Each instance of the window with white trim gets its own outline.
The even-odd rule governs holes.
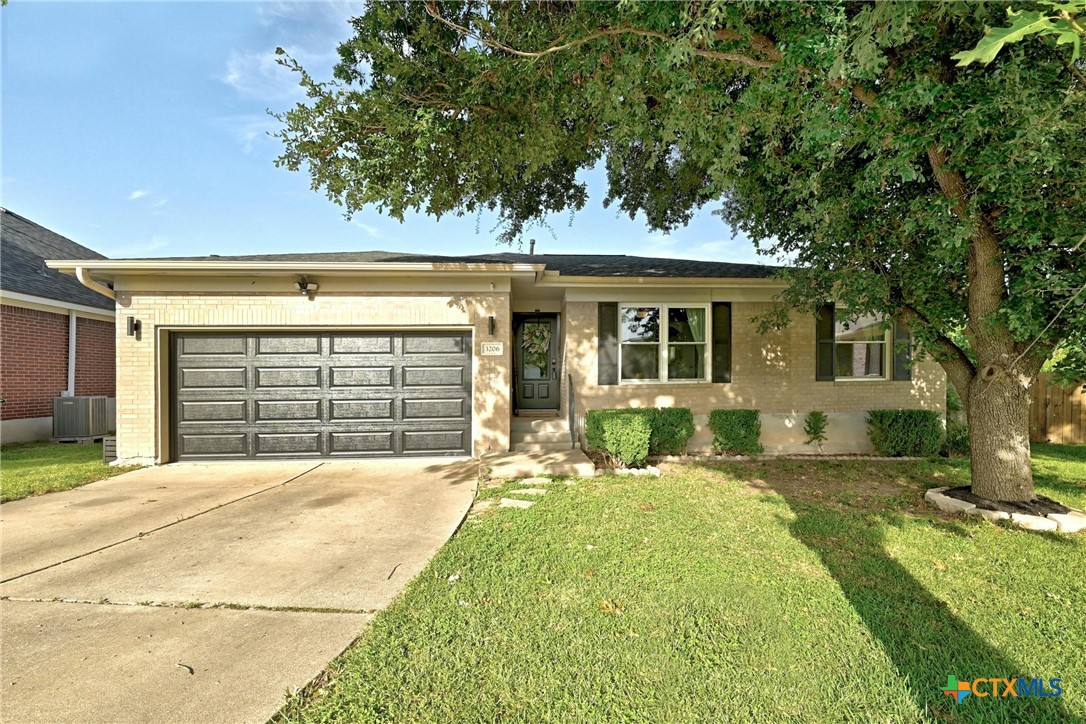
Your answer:
[[[709,377],[710,347],[708,338],[709,322],[709,305],[687,304],[620,304],[618,308],[619,320],[619,366],[621,382],[707,381]]]
[[[887,360],[890,347],[891,333],[882,315],[862,315],[853,319],[839,318],[835,320],[834,331],[834,373],[836,379],[886,379],[888,368]],[[838,311],[843,313],[847,310],[838,307]]]

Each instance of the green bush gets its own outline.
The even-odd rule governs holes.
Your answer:
[[[649,446],[655,409],[613,409],[589,410],[586,415],[585,424],[585,436],[590,449],[598,450],[604,453],[610,464],[622,467],[633,467],[642,465],[649,454]]]
[[[871,443],[881,455],[894,457],[909,456],[927,457],[939,454],[943,444],[944,432],[941,416],[936,411],[916,409],[900,409],[896,410],[870,410],[867,417],[868,432]]]
[[[689,408],[668,407],[655,409],[652,421],[652,430],[650,440],[650,454],[656,455],[677,454],[685,454],[689,439],[693,436],[695,429],[692,412]]]
[[[709,417],[709,426],[713,433],[713,445],[718,452],[732,454],[755,455],[765,451],[759,441],[761,426],[758,410],[730,409],[712,410]]]
[[[970,454],[969,434],[967,425],[948,419],[945,440],[942,453],[948,457],[967,456]]]
[[[821,453],[823,444],[827,439],[826,430],[828,426],[828,416],[824,412],[815,410],[810,412],[805,416],[804,425],[804,432],[807,434],[806,445],[816,444]]]

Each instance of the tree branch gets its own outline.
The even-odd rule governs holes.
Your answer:
[[[969,326],[981,346],[986,338],[998,337],[998,342],[1006,346],[1012,341],[1005,327],[998,331],[996,326],[982,329],[981,322],[1000,309],[1005,296],[1003,260],[998,238],[988,219],[981,214],[972,219],[975,225],[972,235],[967,263]],[[929,164],[944,195],[952,202],[955,214],[964,221],[969,221],[968,202],[968,189],[961,172],[945,168],[950,155],[935,143],[927,148]]]
[[[976,368],[962,349],[946,336],[940,333],[931,344],[934,352],[940,353],[943,358],[936,357],[936,361],[942,366],[958,391],[965,399],[971,382],[976,374]],[[925,327],[937,329],[920,312],[910,305],[902,303],[898,308],[898,319],[909,327],[911,322],[913,327],[918,322]]]
[[[571,49],[601,38],[622,35],[632,35],[660,40],[670,43],[676,43],[675,39],[666,34],[627,26],[604,28],[567,42],[554,45],[539,51],[523,51],[473,31],[450,20],[441,15],[436,2],[431,1],[424,4],[427,14],[463,36],[474,39],[489,48],[525,58],[539,58]],[[693,54],[706,58],[740,63],[753,68],[770,68],[776,64],[776,60],[761,60],[745,54],[696,48],[692,48]]]

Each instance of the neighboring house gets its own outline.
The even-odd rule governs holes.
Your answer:
[[[8,210],[0,209],[0,397],[0,439],[5,443],[45,439],[52,435],[52,399],[66,394],[115,397],[115,358],[114,301],[85,287],[75,279],[45,266],[45,260],[57,258],[100,261],[105,257]]]
[[[768,452],[807,451],[802,418],[811,409],[829,413],[827,452],[870,451],[864,419],[869,408],[918,407],[945,411],[945,377],[938,365],[924,359],[910,366],[891,332],[827,307],[819,320],[798,313],[786,330],[760,335],[752,318],[774,308],[773,298],[784,286],[766,266],[617,256],[495,254],[459,257],[358,252],[164,259],[60,261],[49,264],[116,295],[118,310],[118,456],[145,462],[237,458],[474,455],[509,449],[522,417],[545,414],[556,418],[541,429],[559,436],[567,419],[581,442],[586,409],[631,406],[682,406],[692,408],[698,429],[690,448],[709,449],[708,414],[715,408],[757,408],[763,413],[763,442]]]

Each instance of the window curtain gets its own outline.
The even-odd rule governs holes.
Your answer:
[[[706,338],[705,333],[706,329],[705,320],[705,309],[701,308],[686,308],[687,318],[693,341],[699,343],[704,343]]]

